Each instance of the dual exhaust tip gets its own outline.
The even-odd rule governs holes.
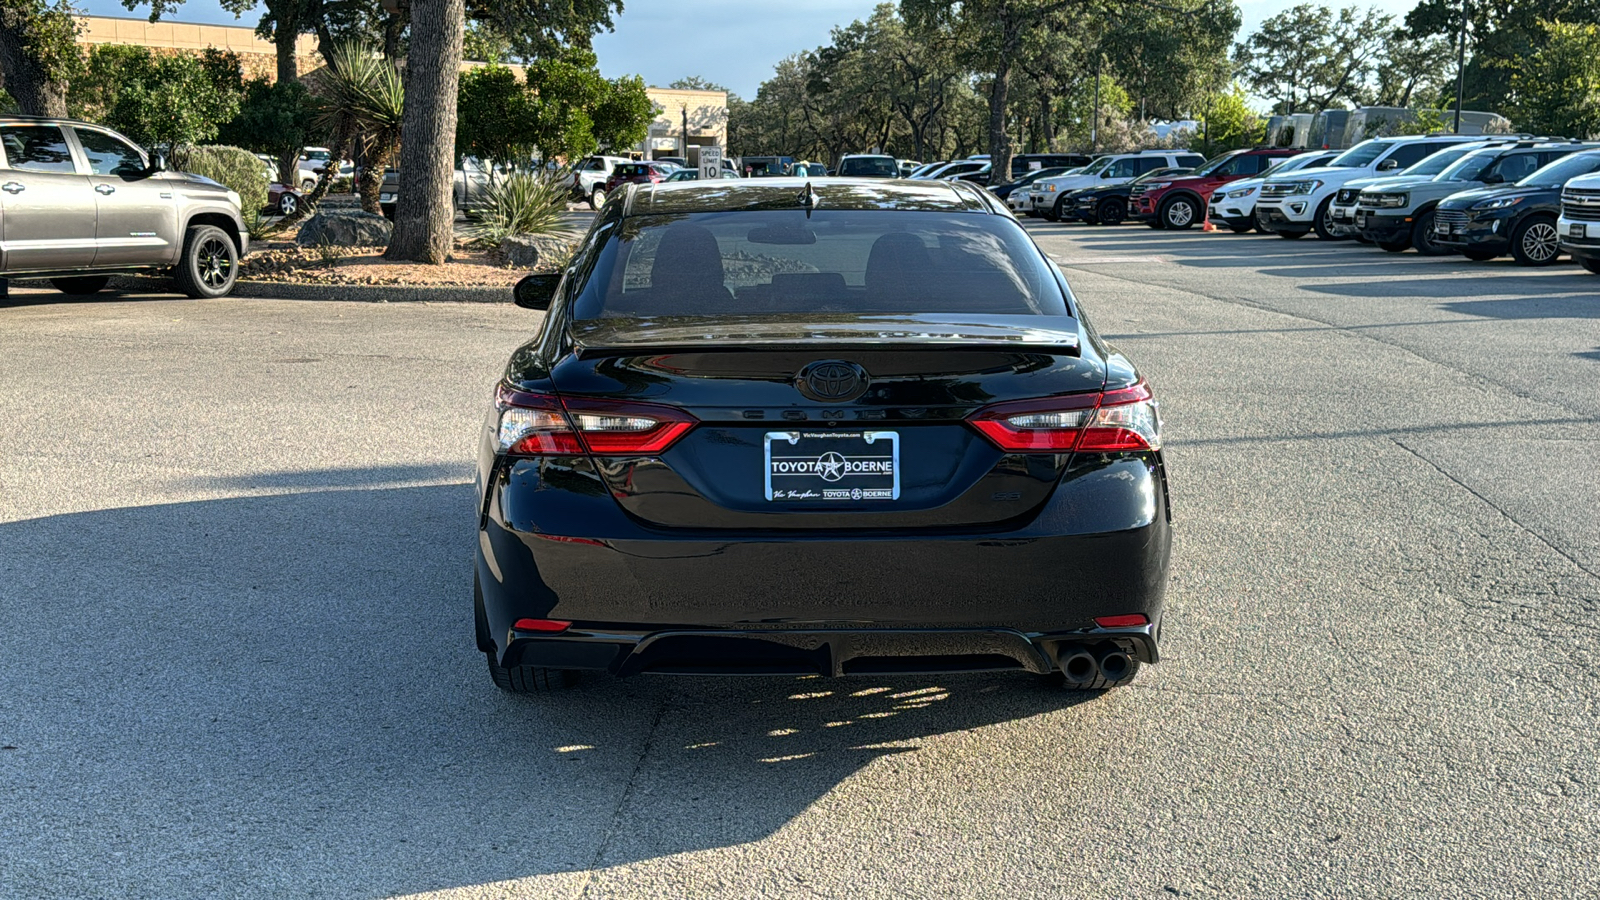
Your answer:
[[[1072,644],[1061,645],[1057,651],[1058,664],[1068,685],[1092,685],[1098,682],[1116,682],[1128,677],[1133,667],[1133,662],[1126,652],[1115,645],[1107,643],[1091,649],[1082,645]]]

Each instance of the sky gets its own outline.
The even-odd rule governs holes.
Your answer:
[[[807,0],[801,3],[785,3],[780,0],[625,0],[623,13],[615,19],[615,32],[596,36],[594,44],[602,73],[608,77],[638,74],[650,85],[663,86],[678,78],[696,74],[750,99],[784,56],[826,44],[833,27],[870,16],[877,0]],[[260,16],[252,12],[237,20],[214,0],[187,0],[172,20],[189,22],[255,25]],[[1244,20],[1240,35],[1248,35],[1261,21],[1296,4],[1297,0],[1243,0],[1239,3]],[[132,16],[148,15],[148,6],[131,13],[117,0],[79,0],[84,10],[93,15]],[[1328,6],[1376,6],[1400,19],[1416,0],[1346,0]]]

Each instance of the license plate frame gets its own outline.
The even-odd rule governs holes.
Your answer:
[[[805,431],[768,431],[763,439],[765,497],[768,502],[825,503],[861,503],[898,500],[900,496],[900,433],[892,431]]]
[[[1580,223],[1569,223],[1566,237],[1573,239],[1587,240],[1587,225]]]

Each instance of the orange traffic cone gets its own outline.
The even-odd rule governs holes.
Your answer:
[[[1206,208],[1202,223],[1201,231],[1209,233],[1217,231],[1216,227],[1209,222],[1209,195],[1206,199]]]

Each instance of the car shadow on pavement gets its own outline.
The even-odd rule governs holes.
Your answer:
[[[1594,286],[1577,279],[1541,278],[1535,281],[1507,278],[1490,281],[1480,277],[1454,277],[1396,281],[1301,285],[1303,291],[1360,299],[1379,297],[1414,297],[1426,299],[1454,296],[1465,298],[1481,296],[1486,293],[1522,296],[1502,296],[1489,299],[1465,299],[1441,302],[1438,309],[1476,317],[1507,319],[1566,318],[1600,318],[1600,292]]]
[[[781,828],[863,767],[946,733],[1044,715],[1092,699],[1022,675],[824,679],[587,678],[571,690],[540,697],[511,697],[494,690],[469,634],[473,491],[456,484],[376,489],[347,487],[66,514],[0,524],[0,603],[10,613],[0,649],[0,881],[19,896],[281,896],[349,898],[410,893],[564,872],[758,840]],[[330,484],[319,475],[274,486]]]

